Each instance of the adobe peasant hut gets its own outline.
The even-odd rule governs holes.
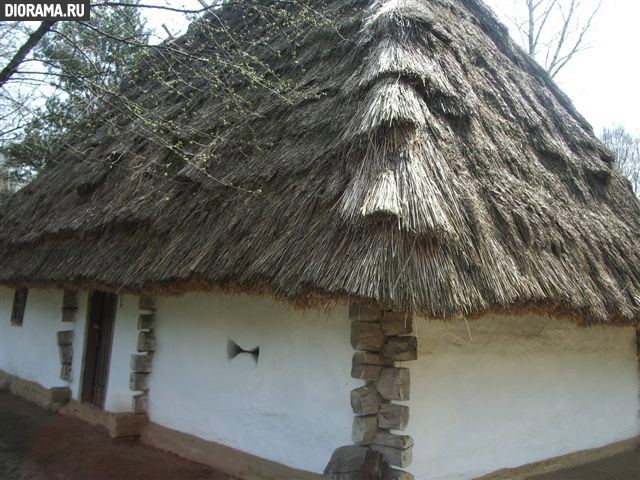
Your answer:
[[[640,398],[636,338],[640,317],[640,205],[585,121],[542,70],[509,40],[506,30],[478,0],[332,1],[321,2],[313,14],[335,23],[311,20],[301,32],[265,28],[264,17],[240,1],[196,22],[185,36],[149,55],[122,88],[123,98],[107,101],[88,138],[74,138],[58,153],[61,160],[12,197],[0,216],[1,364],[5,384],[38,402],[107,426],[112,435],[140,435],[141,441],[238,473],[273,478],[313,478],[324,471],[332,479],[393,478],[443,479],[468,479],[507,469],[493,478],[509,478],[634,447],[639,434]],[[276,90],[257,88],[239,78],[235,88],[225,90],[213,80],[238,75],[217,55],[230,32],[248,43],[255,60],[306,94],[285,102]],[[206,67],[217,69],[210,77],[196,75]],[[211,28],[221,18],[229,30]]]

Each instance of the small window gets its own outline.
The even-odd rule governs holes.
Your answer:
[[[20,289],[16,289],[14,294],[13,309],[12,308],[11,325],[22,326],[23,322],[24,314],[26,303],[28,290],[25,288]]]

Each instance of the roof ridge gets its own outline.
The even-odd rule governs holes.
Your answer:
[[[433,142],[433,137],[441,138],[447,135],[430,109],[439,110],[438,114],[465,115],[466,109],[445,109],[446,99],[454,103],[459,101],[457,93],[441,67],[414,33],[423,35],[425,25],[431,32],[436,26],[425,3],[414,0],[374,0],[369,6],[356,42],[359,48],[371,50],[356,71],[343,86],[343,95],[350,98],[361,97],[356,112],[343,132],[342,142],[356,147],[346,148],[350,158],[354,151],[360,151],[360,159],[351,180],[340,201],[340,213],[351,223],[369,219],[391,218],[403,230],[430,236],[451,235],[460,230],[457,226],[461,221],[453,180],[445,161]],[[439,102],[427,102],[429,97],[441,97]]]

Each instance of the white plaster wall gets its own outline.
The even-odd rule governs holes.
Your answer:
[[[420,480],[470,479],[505,467],[514,467],[583,449],[598,447],[639,435],[639,386],[633,328],[579,328],[570,323],[539,316],[530,315],[521,317],[492,317],[466,322],[462,320],[449,323],[418,321],[419,359],[408,363],[411,369],[411,414],[408,432],[415,440],[414,461],[409,470]]]
[[[350,344],[350,323],[346,306],[326,312],[301,312],[267,299],[244,296],[222,296],[202,293],[175,298],[157,298],[156,327],[157,346],[150,382],[149,417],[156,423],[300,469],[322,472],[335,447],[350,444],[352,413],[349,400],[349,391],[362,383],[350,378],[352,350]],[[260,356],[257,364],[246,353],[228,361],[226,348],[229,338],[247,349],[260,346]]]
[[[0,287],[0,369],[24,379],[36,382],[46,388],[64,386],[70,386],[73,399],[79,399],[84,348],[88,292],[78,292],[78,309],[75,322],[62,322],[62,307],[63,289],[29,289],[23,324],[21,327],[11,325],[10,321],[12,309],[14,290],[6,287]],[[60,364],[56,333],[65,330],[74,330],[72,370],[72,382],[66,382],[59,378]]]
[[[72,398],[76,400],[80,400],[82,377],[82,372],[84,357],[84,352],[86,337],[86,333],[88,306],[88,291],[78,291],[77,295],[78,303],[78,310],[76,311],[75,320],[73,323],[63,321],[61,330],[74,330],[72,368],[72,380],[69,385],[72,392]],[[61,299],[64,292],[60,289],[60,293]]]
[[[78,308],[74,322],[62,322],[62,309],[63,289],[29,289],[23,324],[22,326],[13,326],[10,322],[14,290],[0,286],[0,369],[24,379],[36,382],[46,388],[57,386],[70,386],[73,399],[80,400],[85,347],[88,306],[88,291],[78,291]],[[138,331],[137,326],[138,309],[136,296],[120,296],[117,305],[105,403],[105,410],[113,412],[130,412],[132,408],[132,396],[134,392],[129,391],[130,359],[131,354],[136,353]],[[72,381],[67,383],[59,378],[60,364],[56,333],[63,330],[74,330],[73,348]]]
[[[118,299],[114,327],[105,405],[105,410],[112,412],[132,412],[132,396],[136,393],[129,390],[130,366],[131,355],[137,353],[137,340],[138,336],[137,321],[139,313],[138,306],[138,297],[129,295],[120,295]]]
[[[60,361],[56,335],[56,331],[70,329],[61,320],[62,291],[54,289],[29,289],[22,326],[12,326],[10,321],[12,309],[14,290],[0,286],[1,295],[0,312],[0,368],[6,372],[37,383],[46,388],[57,386],[67,386],[66,382],[60,380]]]

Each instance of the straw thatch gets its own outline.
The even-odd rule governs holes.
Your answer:
[[[192,146],[190,161],[172,159],[171,151],[140,135],[140,119],[133,114],[115,119],[128,135],[97,127],[93,138],[79,139],[61,154],[61,161],[16,194],[1,214],[0,282],[11,283],[97,286],[128,291],[228,288],[249,291],[267,291],[293,302],[322,302],[333,299],[363,298],[441,318],[496,309],[537,308],[572,314],[584,322],[637,323],[640,319],[640,206],[625,179],[612,166],[612,156],[595,138],[591,128],[541,69],[509,40],[508,33],[478,0],[395,0],[370,2],[337,0],[315,3],[318,10],[337,15],[339,26],[311,25],[301,38],[296,60],[261,49],[262,61],[287,79],[318,94],[290,104],[239,81],[238,87],[257,114],[218,123],[228,106],[225,97],[202,88],[184,88],[140,74],[124,86],[127,98],[146,106],[168,122],[185,114],[192,126],[174,141],[189,142],[194,132],[207,132],[217,143],[200,136]],[[206,35],[194,27],[181,42],[207,43]],[[260,30],[258,17],[237,20],[237,27]],[[166,60],[167,79],[183,66]]]

